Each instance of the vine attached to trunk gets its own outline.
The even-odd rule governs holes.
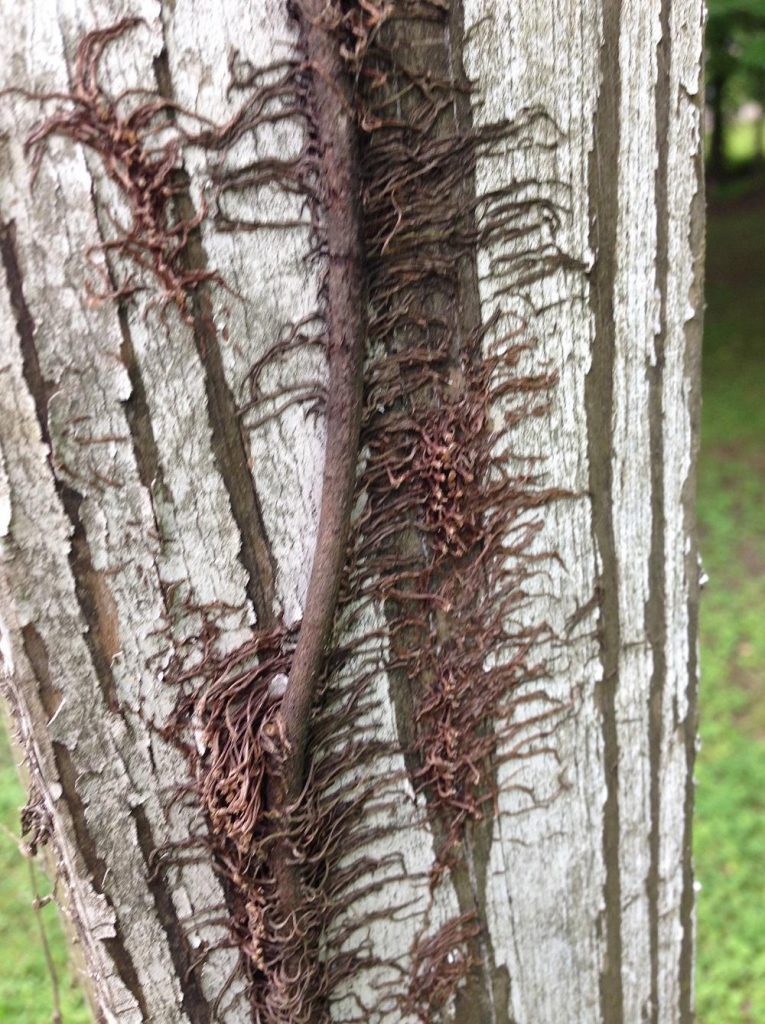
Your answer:
[[[307,69],[305,99],[317,166],[316,198],[320,207],[323,254],[327,264],[324,288],[328,373],[326,412],[326,444],[320,513],[309,584],[298,638],[279,715],[285,754],[278,770],[272,773],[269,783],[269,808],[278,816],[286,816],[299,799],[305,780],[305,751],[308,726],[334,622],[347,547],[355,483],[362,405],[363,363],[366,338],[366,293],[361,218],[359,150],[351,79],[339,51],[334,6],[321,0],[293,0],[292,10],[299,26],[299,44]],[[294,917],[302,903],[300,877],[287,844],[279,844],[274,851],[274,868],[283,912]]]
[[[26,95],[60,105],[27,139],[37,167],[47,140],[60,134],[92,149],[127,202],[132,222],[96,248],[125,260],[188,320],[192,290],[203,284],[226,286],[220,272],[189,269],[184,249],[210,212],[206,205],[182,219],[175,203],[185,145],[215,153],[211,225],[223,231],[258,230],[264,218],[236,216],[227,201],[236,193],[240,214],[265,184],[304,198],[323,279],[315,315],[287,329],[249,373],[252,398],[240,411],[242,428],[252,431],[296,402],[317,399],[316,384],[289,386],[278,410],[247,423],[246,413],[265,404],[259,381],[266,370],[304,346],[322,349],[327,363],[322,398],[326,443],[318,526],[302,620],[289,628],[279,619],[259,623],[234,652],[221,646],[214,608],[200,608],[190,596],[170,603],[164,677],[179,692],[175,714],[163,730],[188,756],[193,796],[204,809],[206,830],[175,849],[156,851],[157,871],[202,846],[224,880],[229,918],[258,1024],[327,1024],[337,989],[360,971],[389,969],[374,1007],[360,1005],[356,1021],[378,1011],[434,1023],[445,1018],[462,992],[482,1008],[493,970],[481,894],[473,880],[475,832],[492,824],[501,761],[533,756],[560,709],[543,693],[544,661],[537,653],[551,630],[527,616],[528,582],[552,553],[535,551],[543,506],[561,495],[508,441],[517,425],[547,409],[556,374],[538,362],[523,316],[480,288],[478,250],[517,296],[529,283],[571,265],[553,242],[560,209],[530,181],[509,181],[482,193],[475,190],[479,162],[501,161],[542,127],[555,134],[541,110],[523,110],[515,120],[476,126],[458,47],[459,10],[445,0],[288,0],[297,35],[295,59],[256,69],[231,55],[231,90],[245,99],[229,122],[217,126],[163,98],[109,97],[97,79],[104,47],[141,22],[134,17],[85,36],[78,47],[72,92]],[[432,928],[428,911],[409,952],[408,977],[399,961],[384,964],[359,936],[375,921],[363,901],[381,890],[384,905],[406,872],[397,852],[386,854],[386,876],[366,851],[389,828],[393,779],[379,780],[373,768],[398,756],[438,844],[426,885],[432,893],[449,879],[459,905],[456,915]],[[306,141],[296,157],[256,157],[235,166],[239,143],[268,125],[297,121]],[[399,720],[395,742],[374,734],[374,682],[384,673]],[[139,285],[130,277],[101,295],[126,302]],[[363,625],[370,606],[376,611],[375,626]],[[523,706],[536,708],[519,723]]]

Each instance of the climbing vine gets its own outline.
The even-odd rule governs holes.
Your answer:
[[[34,128],[26,143],[36,168],[51,137],[61,135],[94,151],[127,204],[129,225],[112,218],[115,236],[92,247],[110,260],[95,298],[128,302],[138,288],[153,287],[162,310],[172,304],[191,325],[191,296],[200,287],[226,287],[225,269],[192,268],[186,249],[203,222],[224,231],[256,230],[268,219],[255,198],[266,184],[303,197],[310,214],[313,258],[324,268],[316,314],[286,328],[249,374],[251,398],[239,411],[251,430],[296,402],[319,402],[326,438],[321,505],[310,578],[300,623],[260,622],[236,651],[222,649],[213,609],[176,599],[169,616],[187,624],[181,641],[167,622],[171,648],[163,658],[164,680],[178,692],[175,714],[159,727],[188,757],[191,791],[205,811],[206,830],[182,846],[156,852],[157,872],[198,846],[209,852],[225,884],[232,939],[239,949],[256,1021],[268,1024],[315,1024],[326,1021],[341,983],[380,959],[361,941],[364,897],[405,871],[394,852],[384,881],[373,881],[366,854],[390,791],[367,766],[402,753],[406,774],[439,842],[428,886],[432,894],[465,871],[476,830],[492,820],[501,759],[528,756],[530,723],[538,738],[551,731],[560,709],[544,693],[546,622],[527,623],[528,582],[554,553],[537,548],[543,506],[561,494],[544,482],[542,468],[512,449],[513,429],[547,409],[556,373],[536,362],[534,341],[517,309],[504,308],[501,293],[484,302],[477,252],[487,250],[518,290],[567,263],[552,242],[559,210],[524,181],[477,192],[476,167],[524,144],[546,115],[533,109],[502,123],[474,124],[472,94],[458,51],[460,9],[446,0],[290,0],[296,35],[295,59],[258,69],[231,55],[231,89],[243,102],[228,124],[216,125],[161,96],[108,95],[98,81],[99,62],[107,44],[141,23],[133,17],[85,36],[78,47],[71,93],[25,94],[58,107]],[[379,993],[380,1004],[423,1022],[439,1020],[485,964],[480,905],[462,886],[458,916],[432,928],[427,913],[410,953],[409,977],[394,971]],[[266,413],[260,377],[304,346],[320,350],[326,362],[326,383],[291,383]],[[238,144],[269,124],[298,122],[306,143],[296,158],[237,159]],[[182,154],[191,145],[214,154],[208,201],[189,213]],[[369,725],[375,679],[385,672],[399,719],[399,739],[381,739]],[[519,730],[518,710],[533,701],[534,717]],[[363,1006],[353,1019],[368,1020],[375,1007]],[[131,270],[117,282],[118,265]]]

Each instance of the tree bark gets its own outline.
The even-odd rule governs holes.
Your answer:
[[[360,767],[348,762],[335,784],[349,789],[378,780],[386,795],[367,807],[366,871],[352,883],[362,894],[322,941],[357,959],[313,1020],[482,1024],[690,1024],[693,1018],[694,906],[691,847],[696,720],[698,565],[694,520],[703,262],[702,0],[526,0],[522,3],[454,0],[440,34],[445,75],[475,82],[466,113],[476,134],[508,119],[526,124],[520,134],[477,151],[471,188],[478,198],[508,188],[551,213],[535,226],[546,272],[524,275],[513,255],[514,237],[476,233],[460,287],[473,291],[479,324],[509,316],[532,339],[521,370],[557,377],[536,414],[504,428],[500,445],[534,471],[548,497],[525,517],[539,523],[529,552],[537,568],[510,616],[536,636],[529,664],[538,666],[495,744],[492,805],[460,834],[459,866],[432,874],[444,829],[413,773],[414,710],[403,701],[384,638],[364,662],[363,710],[353,726],[373,746]],[[179,703],[173,656],[202,646],[199,608],[214,616],[216,652],[236,652],[259,629],[300,631],[320,517],[325,441],[324,408],[297,403],[266,420],[276,400],[244,415],[251,370],[291,323],[308,322],[326,294],[325,270],[338,254],[315,246],[306,196],[266,183],[229,196],[239,216],[270,223],[255,230],[223,230],[213,217],[209,184],[224,159],[214,146],[183,142],[183,174],[172,179],[200,223],[185,251],[183,274],[208,274],[198,286],[144,272],[144,292],[100,301],[87,292],[89,250],[131,219],[130,207],[98,153],[59,133],[46,139],[36,178],[24,143],[36,123],[59,107],[76,79],[76,49],[84,34],[137,14],[146,20],[110,41],[97,70],[110,95],[138,87],[209,120],[192,127],[187,113],[174,115],[192,135],[233,121],[244,99],[230,84],[229,54],[239,50],[238,73],[297,59],[299,34],[283,0],[172,0],[98,4],[44,0],[19,19],[7,7],[0,62],[13,87],[0,104],[0,650],[7,691],[34,783],[30,804],[55,857],[84,953],[96,1019],[127,1024],[258,1020],[231,928],[237,897],[206,838],[213,826],[194,785],[189,753],[167,731]],[[307,144],[303,115],[240,133],[241,160],[297,160]],[[452,923],[469,919],[465,975],[426,1011],[411,994],[464,955]],[[324,348],[296,348],[284,365],[282,385],[326,380]],[[367,604],[353,627],[384,635],[387,604]],[[422,938],[449,934],[455,948],[428,962]],[[119,252],[107,252],[108,283],[125,277]],[[512,394],[497,399],[494,423],[513,408]],[[331,729],[313,740],[332,748]]]

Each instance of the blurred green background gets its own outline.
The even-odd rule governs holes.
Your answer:
[[[707,308],[704,354],[702,435],[698,511],[704,567],[710,578],[702,597],[700,723],[702,745],[696,771],[695,861],[699,884],[697,1000],[699,1024],[763,1024],[765,1020],[765,183],[746,192],[740,180],[735,198],[712,199],[708,227]]]
[[[702,555],[709,581],[703,594],[701,620],[700,754],[698,758],[694,849],[698,884],[697,1010],[699,1024],[765,1024],[765,117],[765,0],[710,0],[707,30],[707,143],[708,215],[705,337],[703,354],[702,435],[698,505]]]
[[[709,209],[707,255],[707,305],[703,363],[703,409],[698,511],[704,567],[709,576],[702,603],[701,751],[698,758],[694,849],[698,890],[697,1024],[765,1024],[765,118],[765,0],[711,0],[707,36],[707,146]],[[86,1024],[90,1019],[67,964],[64,940],[53,902],[35,914],[29,864],[18,852],[18,816],[23,797],[15,772],[11,751],[0,724],[0,1023],[45,1024],[54,1019],[54,992],[39,931],[42,921],[58,981],[58,998],[64,1024]],[[38,865],[35,872],[41,897],[51,890]]]

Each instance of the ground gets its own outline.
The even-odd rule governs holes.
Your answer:
[[[765,190],[755,194],[732,186],[730,199],[710,210],[706,333],[704,349],[704,402],[698,508],[704,566],[709,577],[702,603],[701,749],[697,766],[695,857],[699,883],[697,1000],[699,1024],[763,1024],[765,1020],[765,870],[765,616]],[[52,987],[34,914],[28,865],[17,852],[18,810],[23,800],[5,737],[0,735],[0,961],[0,1024],[46,1024],[52,1017]],[[63,1024],[86,1024],[88,1017],[67,968],[64,942],[52,904],[41,911],[59,979]],[[38,872],[40,887],[48,885]]]

